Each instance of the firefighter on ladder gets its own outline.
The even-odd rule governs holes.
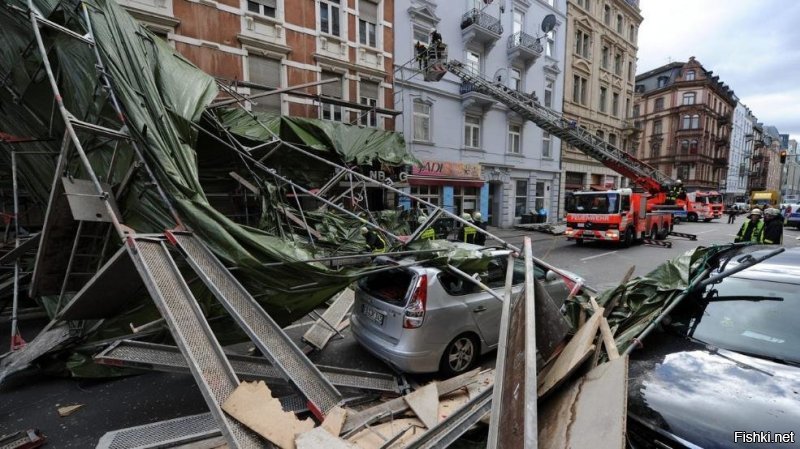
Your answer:
[[[749,220],[744,221],[734,240],[735,243],[744,242],[761,243],[763,237],[764,223],[761,219],[762,215],[762,211],[757,208],[753,208],[749,215]]]
[[[388,251],[388,245],[386,241],[383,236],[379,233],[366,227],[362,227],[360,231],[361,234],[365,239],[368,251],[375,253],[384,253]]]

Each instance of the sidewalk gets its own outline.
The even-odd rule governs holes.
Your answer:
[[[527,236],[531,237],[531,242],[546,241],[556,238],[560,238],[561,239],[566,238],[562,235],[555,235],[542,232],[521,230],[512,228],[500,228],[491,226],[487,226],[487,231],[492,234],[500,238],[513,244],[517,242],[521,242],[523,237]]]

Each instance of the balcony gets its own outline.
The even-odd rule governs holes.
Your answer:
[[[459,88],[459,92],[462,98],[462,106],[465,108],[475,108],[485,110],[491,107],[496,101],[491,97],[481,93],[476,90],[473,84],[469,83],[462,83]]]
[[[491,45],[501,38],[503,30],[500,20],[478,9],[472,9],[466,13],[462,17],[461,23],[462,37],[464,41],[484,45]]]
[[[536,59],[541,56],[544,50],[543,46],[538,39],[524,32],[518,32],[509,36],[507,43],[507,54],[511,62],[520,62],[524,64],[530,64],[535,63]]]
[[[731,115],[729,114],[728,114],[720,116],[717,120],[717,122],[719,126],[727,125],[731,123]]]
[[[715,139],[715,145],[719,147],[720,146],[727,146],[729,143],[729,141],[727,137],[719,137]]]
[[[691,162],[692,163],[697,162],[698,159],[697,154],[679,153],[674,156],[675,160],[675,162],[682,163],[687,163]]]
[[[754,164],[755,163],[762,161],[764,159],[764,155],[760,154],[754,154],[755,155],[752,155],[751,160]]]
[[[715,157],[712,162],[715,167],[727,167],[728,165],[728,161],[727,157]]]

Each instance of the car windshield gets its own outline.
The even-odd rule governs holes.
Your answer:
[[[574,213],[596,213],[603,214],[619,212],[619,194],[615,193],[600,192],[589,194],[574,194],[572,200],[567,206],[567,212]]]
[[[719,284],[713,285],[707,290],[697,309],[685,316],[675,318],[674,327],[681,330],[686,335],[713,346],[764,358],[781,360],[800,363],[800,302],[797,285],[792,284],[734,277],[728,277]]]

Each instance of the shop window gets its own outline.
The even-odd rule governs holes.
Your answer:
[[[524,214],[528,213],[527,209],[528,201],[528,191],[527,193],[528,184],[526,180],[516,180],[515,185],[515,217],[520,217]]]

